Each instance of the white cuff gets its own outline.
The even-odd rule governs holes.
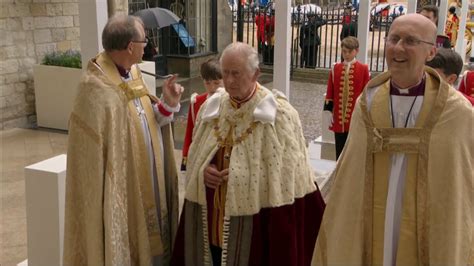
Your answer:
[[[165,110],[172,113],[175,113],[180,111],[180,103],[178,103],[178,105],[174,107],[170,107],[163,99],[161,102],[161,103]]]

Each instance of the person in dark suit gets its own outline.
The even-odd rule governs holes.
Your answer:
[[[307,15],[307,19],[300,29],[300,40],[299,45],[302,51],[301,54],[300,66],[307,68],[315,68],[317,61],[317,56],[318,48],[321,42],[318,33],[318,28],[327,22],[310,10]]]

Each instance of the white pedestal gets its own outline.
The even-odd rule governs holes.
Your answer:
[[[310,163],[315,175],[315,181],[318,185],[322,195],[325,200],[329,199],[327,196],[328,194],[332,183],[330,177],[336,166],[335,155],[335,144],[330,142],[323,141],[323,137],[321,136],[316,139],[310,142],[308,148],[309,157]]]
[[[323,142],[332,143],[334,144],[335,142],[334,136],[334,132],[330,130],[329,129],[330,126],[328,122],[331,119],[332,115],[331,113],[323,111],[321,116],[322,120],[321,130],[322,132],[322,140]]]
[[[63,154],[26,167],[25,168],[26,203],[27,219],[27,232],[28,244],[27,242],[28,265],[32,266],[39,265],[62,265],[64,222],[65,196],[66,162],[66,155]]]
[[[326,143],[330,143],[334,144],[335,143],[334,134],[335,133],[328,129],[330,126],[329,121],[331,121],[332,115],[331,113],[323,111],[321,114],[321,120],[322,142]],[[324,97],[326,97],[326,94],[324,94]]]
[[[156,96],[156,78],[153,76],[143,73],[142,74],[142,75],[149,91],[152,95]],[[155,62],[149,61],[141,61],[143,62],[138,65],[140,69],[150,73],[155,74]]]
[[[333,142],[328,142],[323,140],[321,136],[310,142],[310,148],[314,145],[318,147],[317,149],[319,152],[317,159],[321,159],[331,160],[335,161],[336,160],[335,147],[335,143]],[[316,148],[311,148],[314,149]]]

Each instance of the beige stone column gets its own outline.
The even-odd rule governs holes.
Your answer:
[[[407,3],[407,14],[416,13],[417,5],[417,0],[408,0]]]
[[[360,1],[359,7],[358,32],[357,36],[360,43],[359,48],[359,52],[357,56],[357,60],[365,64],[369,64],[368,60],[369,40],[369,35],[370,15],[370,11],[371,5],[369,1]]]
[[[102,31],[108,19],[107,6],[107,2],[104,0],[88,0],[86,1],[79,1],[79,12],[81,44],[81,49],[82,67],[85,69],[89,60],[103,50],[101,39]]]
[[[275,36],[274,57],[273,82],[278,85],[274,87],[284,93],[289,100],[290,97],[290,71],[291,59],[290,55],[291,49],[291,16],[290,12],[291,8],[290,3],[286,0],[275,0]]]
[[[459,54],[460,54],[464,63],[466,60],[466,45],[467,45],[466,41],[464,37],[464,33],[466,28],[467,15],[469,11],[468,4],[469,4],[467,0],[462,0],[462,6],[460,9],[460,14],[458,13],[460,20],[457,39],[455,47],[455,51]]]
[[[218,33],[212,33],[214,34],[218,34],[217,41],[217,46],[218,52],[222,52],[226,46],[230,44],[232,41],[233,24],[232,20],[233,20],[232,16],[233,16],[232,12],[226,0],[217,0],[217,27]]]
[[[107,0],[108,10],[109,17],[115,14],[116,13],[122,12],[128,14],[128,0]]]

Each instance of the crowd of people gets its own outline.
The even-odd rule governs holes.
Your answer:
[[[330,178],[331,188],[325,202],[316,183],[298,113],[281,92],[268,89],[258,82],[260,72],[258,51],[245,43],[235,42],[226,47],[218,58],[202,63],[201,74],[207,93],[191,97],[182,165],[186,178],[184,206],[179,216],[178,180],[170,122],[179,110],[183,87],[177,83],[175,75],[164,81],[161,99],[149,94],[137,64],[142,58],[147,41],[142,20],[118,13],[109,19],[102,33],[103,52],[89,60],[70,119],[66,189],[64,247],[64,265],[399,265],[474,265],[474,138],[472,132],[474,117],[472,104],[474,72],[465,73],[458,92],[453,86],[462,69],[460,57],[452,49],[437,49],[437,26],[427,15],[422,13],[399,16],[391,26],[386,39],[386,60],[389,70],[371,79],[368,66],[357,61],[359,42],[355,36],[346,36],[341,40],[342,60],[330,70],[324,109],[332,115],[331,127],[336,137],[337,165]],[[302,35],[311,34],[311,30],[301,27]],[[304,64],[312,68],[314,61],[306,60]],[[308,21],[308,27],[322,22]]]

